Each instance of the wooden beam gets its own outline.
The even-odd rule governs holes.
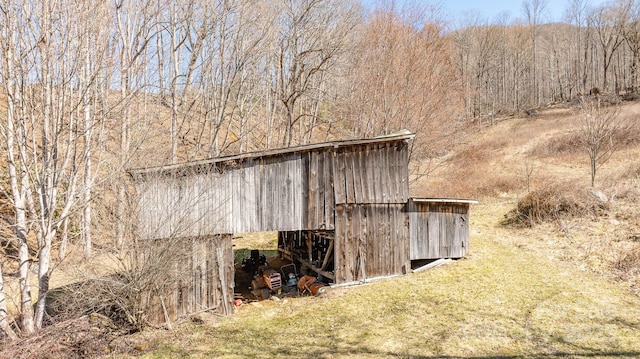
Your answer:
[[[288,250],[282,248],[278,248],[278,251],[281,253],[282,257],[287,259],[291,261],[292,261],[292,252],[291,252]]]
[[[335,274],[321,269],[316,267],[309,262],[305,260],[300,258],[295,258],[304,265],[311,269],[315,272],[323,276],[332,280],[333,281],[335,281]]]
[[[325,255],[325,256],[324,260],[320,269],[323,270],[325,270],[328,264],[330,256],[332,253],[334,245],[334,238],[331,238],[329,246]]]
[[[414,273],[416,273],[447,264],[452,262],[452,259],[448,258],[449,259],[442,258],[437,260],[413,270]]]
[[[228,296],[227,286],[228,284],[225,277],[225,270],[224,272],[225,266],[222,264],[225,264],[223,252],[222,248],[218,247],[216,250],[216,256],[218,268],[218,275],[221,287],[222,296],[221,303],[224,315],[228,315],[232,314],[232,310],[230,307],[230,303],[227,302]]]

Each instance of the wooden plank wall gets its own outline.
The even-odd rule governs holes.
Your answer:
[[[299,229],[308,230],[334,230],[335,202],[333,187],[334,175],[334,152],[326,149],[321,151],[314,151],[303,154],[304,162],[307,172],[303,173],[304,183],[306,203],[304,210],[303,216],[306,220],[306,225]]]
[[[270,157],[245,159],[238,163],[219,163],[210,168],[190,173],[172,173],[168,175],[146,175],[137,179],[139,229],[143,238],[193,237],[227,233],[264,231],[319,230],[331,230],[335,228],[335,205],[342,203],[405,203],[408,199],[408,145],[403,142],[377,144],[364,144],[335,148],[321,148],[314,151],[298,153],[288,153]]]
[[[447,258],[462,258],[468,253],[469,241],[469,203],[416,202],[410,201],[407,205],[407,211],[409,215],[410,227],[410,260]]]
[[[355,281],[360,281],[376,277],[401,274],[406,273],[410,265],[409,256],[409,230],[407,214],[403,212],[404,204],[388,203],[390,204],[339,204],[336,208],[336,238],[334,250],[336,283],[345,283]]]
[[[408,176],[408,146],[404,141],[394,143],[372,144],[340,148],[336,151],[333,170],[334,175],[335,203],[406,203],[409,197]]]
[[[308,158],[298,154],[288,154],[283,156],[258,159],[250,159],[237,164],[220,166],[196,173],[176,174],[161,176],[150,176],[136,181],[136,188],[138,195],[138,214],[139,232],[143,238],[193,237],[227,233],[285,230],[300,230],[317,222],[326,223],[326,218],[331,218],[331,213],[325,210],[324,201],[324,188],[320,188],[317,192],[322,198],[321,212],[309,222],[306,217],[309,211],[307,183],[310,179],[300,174],[309,172],[305,165]]]
[[[162,283],[171,283],[167,286],[158,286],[160,291],[152,294],[153,305],[149,317],[150,322],[157,324],[166,323],[163,303],[169,318],[173,322],[190,314],[205,311],[209,311],[224,315],[230,315],[233,311],[234,287],[234,270],[232,240],[232,235],[221,235],[205,238],[194,238],[181,240],[180,247],[166,266],[167,275]]]
[[[378,144],[367,144],[362,146],[341,148],[336,151],[334,162],[334,189],[336,202],[334,261],[336,283],[359,281],[371,278],[405,273],[409,265],[409,234],[407,214],[402,211],[409,197],[408,178],[408,145],[404,142]]]

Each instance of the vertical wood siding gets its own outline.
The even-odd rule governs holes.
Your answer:
[[[404,141],[395,143],[371,144],[355,147],[342,148],[334,153],[334,188],[336,208],[335,213],[335,234],[334,261],[336,282],[341,283],[364,280],[376,277],[400,274],[405,272],[410,264],[409,257],[409,217],[403,210],[409,196],[408,179],[408,146]]]
[[[334,215],[335,205],[333,191],[333,185],[334,177],[333,164],[334,158],[333,151],[324,150],[310,152],[303,155],[308,169],[307,173],[303,173],[303,178],[305,178],[307,191],[305,191],[306,205],[304,209],[305,212],[306,224],[303,229],[309,229],[330,230],[334,229]]]
[[[300,175],[308,171],[304,167],[305,158],[299,154],[290,154],[285,156],[242,161],[242,163],[219,165],[206,171],[195,173],[149,176],[136,181],[136,188],[138,195],[138,213],[140,234],[144,238],[159,238],[192,237],[226,233],[283,230],[298,230],[317,223],[324,223],[328,227],[333,227],[332,222],[328,223],[331,217],[324,204],[324,185],[317,190],[320,201],[318,217],[310,221],[306,219],[308,203],[304,196],[309,192],[304,187],[310,180]]]
[[[362,146],[341,148],[336,151],[334,157],[334,181],[335,203],[406,203],[409,197],[408,178],[408,145],[402,141],[397,143],[371,144]]]
[[[153,301],[152,311],[148,315],[151,322],[157,324],[164,323],[166,320],[162,306],[164,304],[169,318],[172,322],[193,313],[207,310],[224,315],[232,314],[233,310],[234,288],[234,274],[233,251],[230,234],[206,238],[194,238],[181,240],[181,249],[176,251],[181,253],[175,256],[173,261],[166,264],[167,281],[173,285],[159,293],[154,293],[151,300]]]
[[[199,168],[197,172],[173,172],[169,174],[146,175],[137,179],[139,230],[144,238],[196,237],[216,234],[260,231],[331,230],[335,228],[335,203],[405,203],[408,198],[407,144],[403,142],[327,148],[301,153],[289,153],[270,157],[245,159],[237,163],[217,163],[206,169]]]
[[[335,272],[336,282],[340,283],[364,280],[368,278],[406,273],[409,265],[409,222],[407,214],[403,212],[403,204],[341,204],[336,207],[336,240],[334,249],[335,253]]]
[[[410,260],[448,258],[462,258],[468,253],[469,241],[469,203],[439,203],[417,202],[410,201],[407,206],[410,224]]]

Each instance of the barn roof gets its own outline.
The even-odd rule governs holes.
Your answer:
[[[266,157],[270,157],[284,155],[294,153],[306,152],[328,148],[337,148],[358,145],[377,144],[411,140],[416,136],[407,130],[403,130],[397,133],[366,139],[356,139],[333,141],[283,148],[262,151],[250,152],[201,160],[180,163],[168,165],[128,169],[127,172],[134,177],[160,172],[165,173],[179,172],[185,170],[198,168],[231,161],[241,161]]]

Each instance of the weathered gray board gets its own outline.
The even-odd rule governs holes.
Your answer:
[[[465,200],[427,199],[410,199],[405,208],[409,218],[410,238],[410,260],[449,258],[462,258],[468,253],[469,243],[469,206],[476,201]]]
[[[336,206],[336,235],[334,264],[336,283],[345,283],[379,277],[406,273],[410,265],[409,254],[409,222],[407,214],[403,210],[404,204],[341,204]]]
[[[226,315],[232,314],[233,310],[234,288],[234,270],[232,240],[232,235],[218,235],[213,237],[203,238],[180,239],[172,249],[175,254],[164,268],[163,274],[158,276],[163,281],[158,283],[157,290],[150,298],[153,310],[147,315],[151,323],[164,323],[168,319],[172,322],[176,320],[201,311],[208,311]],[[166,246],[158,245],[157,250],[166,250]],[[145,255],[153,255],[153,250]]]
[[[335,229],[335,205],[342,203],[405,203],[408,199],[408,145],[401,139],[378,140],[345,145],[330,145],[297,152],[280,153],[272,156],[243,157],[230,160],[223,159],[195,165],[186,164],[182,167],[132,170],[138,196],[138,216],[139,232],[143,238],[199,237],[217,234],[262,231],[328,230]]]
[[[388,143],[372,144],[363,146],[342,148],[335,153],[334,170],[334,188],[336,204],[347,203],[369,204],[384,203],[406,203],[409,197],[408,174],[408,146],[405,142]]]
[[[146,176],[135,182],[139,200],[139,215],[140,233],[146,238],[192,237],[215,234],[277,230],[295,230],[315,225],[319,222],[326,226],[332,226],[333,221],[325,219],[325,201],[312,201],[313,208],[302,208],[310,202],[305,196],[325,193],[316,189],[316,193],[310,194],[304,187],[315,178],[308,179],[303,175],[308,171],[307,166],[310,154],[289,154],[275,158],[246,159],[239,163],[225,163],[187,174],[183,173],[153,176]]]

